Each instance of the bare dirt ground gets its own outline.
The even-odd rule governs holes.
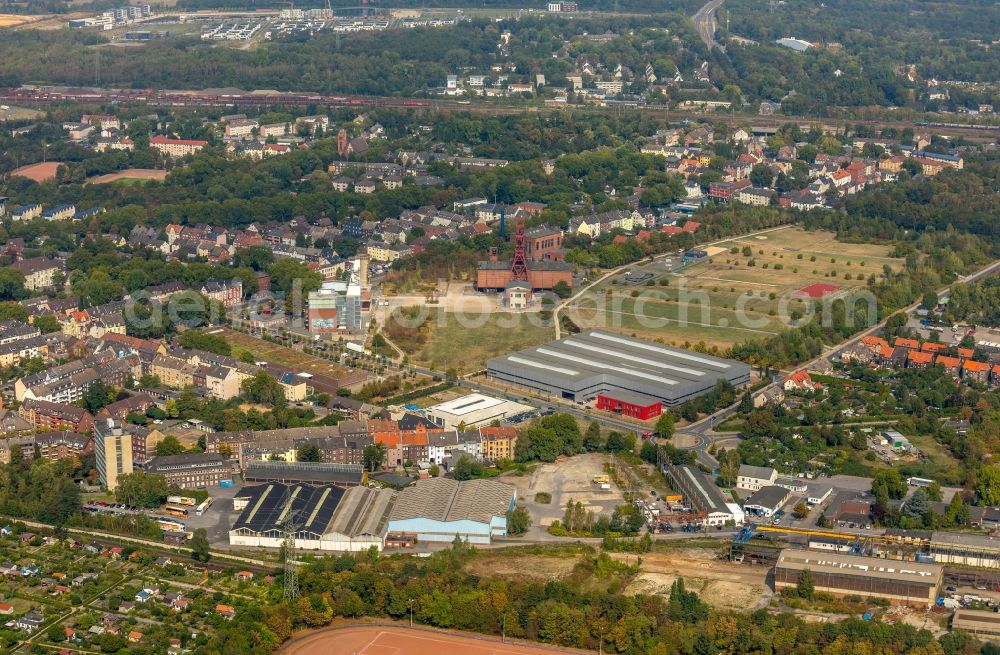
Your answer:
[[[531,474],[523,477],[505,476],[499,479],[516,487],[519,500],[527,507],[532,516],[533,525],[547,528],[555,519],[562,519],[568,501],[580,502],[584,508],[597,514],[613,512],[614,508],[623,502],[622,491],[612,483],[611,489],[603,490],[593,482],[593,477],[604,474],[604,464],[609,460],[607,455],[596,453],[588,453],[546,464],[539,465]],[[547,504],[537,503],[533,500],[538,492],[551,493],[551,502]]]
[[[10,175],[23,177],[40,183],[55,178],[58,168],[63,162],[42,162],[34,164],[23,166],[12,171]]]
[[[719,609],[747,610],[766,606],[773,593],[767,582],[767,568],[736,564],[718,560],[715,552],[704,549],[687,549],[669,553],[648,553],[643,555],[639,574],[626,589],[626,593],[669,595],[671,586],[679,576],[683,577],[686,589],[698,593],[705,602]],[[634,554],[613,555],[620,558],[635,558]]]
[[[527,578],[542,580],[557,580],[568,576],[579,561],[580,557],[561,553],[557,555],[521,555],[491,554],[487,552],[482,552],[477,554],[466,567],[469,572],[483,577],[496,576],[515,578]]]

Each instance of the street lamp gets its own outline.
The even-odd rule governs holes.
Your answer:
[[[408,605],[410,617],[410,627],[412,630],[413,624],[413,605],[414,599],[410,598],[409,600],[408,598]]]
[[[506,622],[507,612],[505,611],[503,615],[502,626],[502,643],[505,643],[505,626]]]

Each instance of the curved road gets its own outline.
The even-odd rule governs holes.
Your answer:
[[[706,46],[710,51],[714,46],[724,50],[723,46],[715,41],[714,36],[715,32],[714,19],[715,13],[721,6],[725,0],[710,0],[706,4],[702,6],[692,18],[694,25]]]
[[[713,442],[734,438],[738,433],[726,432],[720,433],[714,432],[714,425],[721,422],[736,412],[739,401],[732,405],[676,431],[678,435],[685,435],[696,439],[695,445],[686,449],[695,451],[698,461],[713,468],[718,463],[707,451]],[[879,333],[885,326],[888,316],[876,324],[859,332],[847,341],[825,349],[821,355],[796,367],[796,370],[809,368],[822,360],[838,357],[842,352],[858,343],[862,338]],[[998,272],[1000,268],[1000,261],[995,261],[987,266],[959,280],[964,283],[974,282]],[[752,394],[756,396],[782,383],[783,375],[775,375],[772,382]],[[909,315],[923,303],[917,301],[909,306],[893,312],[889,316],[903,311]],[[938,289],[939,296],[950,289],[950,285]]]

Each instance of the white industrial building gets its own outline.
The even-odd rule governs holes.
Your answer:
[[[470,480],[461,482],[443,477],[419,481],[401,492],[389,517],[389,534],[417,538],[418,542],[451,542],[457,536],[471,544],[489,545],[493,537],[507,536],[507,512],[514,509],[516,502],[516,491],[513,486],[491,480]]]
[[[234,509],[241,512],[229,534],[230,546],[280,548],[290,527],[295,527],[295,545],[296,549],[345,552],[363,552],[374,546],[379,552],[383,549],[388,528],[388,518],[398,495],[391,490],[354,487],[347,490],[330,485],[317,486],[271,483],[245,488],[234,500]]]
[[[488,425],[495,421],[503,422],[532,412],[536,409],[530,406],[477,393],[473,393],[466,396],[432,406],[425,410],[425,416],[436,425],[448,429],[456,429],[459,425],[470,428]]]

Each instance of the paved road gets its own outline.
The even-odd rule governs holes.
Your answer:
[[[696,28],[702,40],[710,51],[714,46],[724,50],[723,46],[715,41],[714,36],[715,32],[714,19],[715,13],[724,2],[724,0],[710,0],[706,4],[701,7],[692,18]]]

